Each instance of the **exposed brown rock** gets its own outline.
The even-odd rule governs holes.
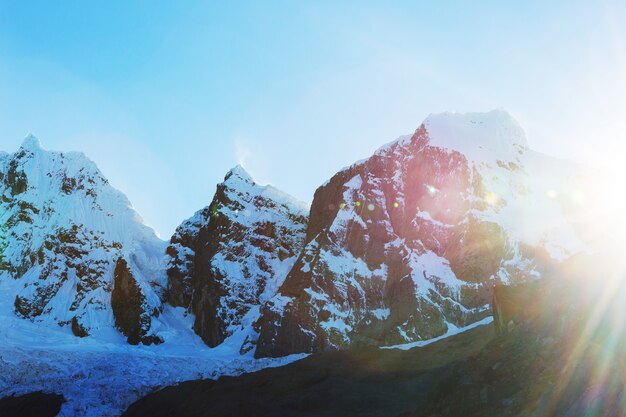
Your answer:
[[[119,258],[116,264],[114,272],[114,286],[111,295],[111,304],[117,328],[127,337],[128,343],[136,345],[141,342],[145,344],[159,343],[163,341],[157,337],[148,335],[151,322],[151,312],[146,311],[145,298],[127,263],[123,258]]]

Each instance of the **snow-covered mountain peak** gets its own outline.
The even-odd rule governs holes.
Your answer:
[[[224,179],[225,182],[243,181],[244,183],[254,184],[255,182],[252,176],[238,163],[236,166],[229,170]]]
[[[26,138],[16,153],[0,155],[0,271],[0,310],[13,309],[17,315],[39,322],[71,327],[74,334],[81,335],[110,332],[114,324],[110,302],[112,292],[115,288],[113,278],[115,265],[122,257],[126,262],[125,276],[135,281],[139,300],[149,313],[143,317],[145,328],[149,328],[150,315],[155,307],[160,305],[159,294],[165,283],[165,275],[161,264],[165,245],[150,228],[144,225],[124,194],[112,187],[93,161],[80,152],[57,152],[42,149],[37,139],[31,135]]]
[[[292,196],[271,185],[262,185],[256,182],[252,176],[240,165],[238,164],[226,173],[224,180],[221,184],[227,194],[235,194],[231,197],[236,200],[242,195],[247,195],[246,199],[257,198],[269,199],[286,207],[302,216],[308,216],[309,206],[307,203],[298,200]],[[243,213],[248,216],[249,212]]]
[[[241,166],[237,165],[227,173],[223,182],[217,185],[215,196],[210,204],[178,227],[167,249],[168,257],[168,300],[171,305],[185,307],[195,314],[194,329],[209,346],[216,346],[241,328],[250,325],[258,315],[259,304],[274,296],[303,246],[309,207],[289,195],[269,185],[258,185]],[[251,341],[254,335],[246,340]]]
[[[20,147],[22,149],[30,151],[37,151],[42,149],[41,146],[40,142],[38,138],[32,134],[28,134],[24,139]]]
[[[482,318],[488,310],[491,287],[497,282],[521,282],[539,277],[554,264],[585,249],[550,188],[569,195],[568,173],[554,167],[554,160],[540,157],[527,146],[524,131],[506,111],[495,110],[487,113],[443,113],[429,116],[413,135],[402,137],[382,147],[371,157],[342,170],[316,191],[310,211],[306,245],[281,287],[279,294],[262,307],[256,357],[279,356],[297,352],[314,352],[362,344],[399,344],[436,337],[453,326],[460,327]]]
[[[481,113],[454,113],[448,112],[429,115],[423,123],[423,125],[428,133],[430,145],[457,151],[462,154],[469,160],[478,163],[489,163],[495,161],[514,161],[529,148],[524,130],[519,124],[509,113],[502,109],[496,109],[489,112]]]
[[[37,215],[45,217],[46,230],[71,224],[83,224],[98,228],[110,234],[110,238],[123,243],[144,239],[151,240],[156,237],[155,232],[144,224],[124,194],[112,187],[94,162],[81,152],[58,152],[43,149],[36,137],[29,135],[23,142],[18,151],[0,158],[0,173],[3,173],[3,182],[0,186],[0,191],[12,199],[4,202],[10,205],[15,205],[20,201],[44,211]],[[132,229],[137,228],[140,233],[135,235],[126,230],[127,223],[133,223]]]

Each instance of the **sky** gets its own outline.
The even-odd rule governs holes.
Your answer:
[[[81,151],[94,160],[111,183],[127,196],[146,222],[167,239],[182,220],[209,204],[216,187],[229,169],[239,163],[261,184],[269,183],[309,203],[316,188],[341,168],[370,155],[381,145],[414,131],[428,114],[446,111],[487,111],[500,107],[509,111],[525,128],[531,148],[553,155],[596,165],[623,164],[626,117],[626,7],[625,1],[405,1],[307,1],[225,2],[193,1],[59,1],[0,0],[0,150],[14,152],[28,133],[36,134],[45,149]]]

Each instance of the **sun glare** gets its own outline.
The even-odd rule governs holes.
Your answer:
[[[484,198],[485,202],[490,205],[494,205],[498,203],[499,199],[497,195],[495,193],[491,192],[490,192],[486,194]]]
[[[610,253],[617,251],[621,252],[626,243],[626,169],[612,169],[590,176],[584,185],[573,192],[569,197],[572,203],[580,207],[589,229],[587,234],[593,236],[592,244],[605,252],[608,248]]]

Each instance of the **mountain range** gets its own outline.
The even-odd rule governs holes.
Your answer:
[[[589,246],[580,235],[581,208],[572,196],[586,170],[577,165],[530,150],[523,128],[505,111],[496,110],[486,113],[443,113],[429,116],[413,133],[383,146],[371,156],[336,173],[316,190],[310,206],[271,186],[258,184],[240,165],[227,172],[209,204],[181,223],[169,241],[163,241],[146,225],[125,196],[112,187],[93,162],[81,153],[44,151],[37,139],[29,135],[15,154],[0,153],[0,314],[30,321],[40,328],[52,328],[95,343],[145,345],[157,353],[160,345],[175,345],[174,331],[192,331],[209,347],[236,346],[237,354],[265,358],[367,347],[408,346],[445,335],[489,317],[494,285],[534,282]],[[169,311],[177,311],[184,320],[170,320]]]

